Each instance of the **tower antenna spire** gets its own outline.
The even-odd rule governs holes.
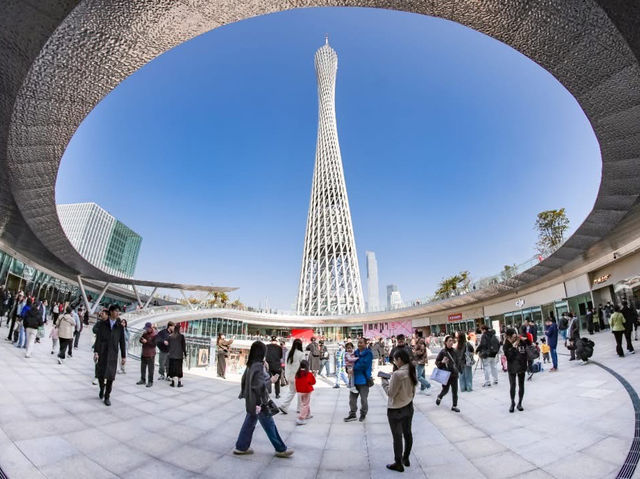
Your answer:
[[[329,35],[328,33],[325,33],[325,44],[328,45],[328,41]]]

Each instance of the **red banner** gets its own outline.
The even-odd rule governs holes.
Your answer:
[[[454,313],[456,314],[452,314],[448,315],[448,321],[451,322],[462,320],[463,315],[461,314],[463,313]]]
[[[311,338],[314,336],[313,329],[292,329],[291,332],[291,337],[296,338],[302,339],[308,342],[310,342]]]

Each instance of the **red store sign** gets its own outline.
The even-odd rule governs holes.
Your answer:
[[[451,322],[462,320],[462,316],[463,317],[462,313],[455,313],[457,314],[452,314],[448,315],[448,321]]]

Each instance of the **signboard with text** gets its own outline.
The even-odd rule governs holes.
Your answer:
[[[406,321],[395,321],[376,323],[363,324],[363,331],[364,337],[368,338],[368,339],[381,337],[384,338],[388,338],[402,334],[406,336],[411,336],[413,332],[412,320]]]
[[[448,321],[451,322],[458,321],[462,320],[463,316],[462,313],[456,313],[454,314],[449,314],[448,317]]]

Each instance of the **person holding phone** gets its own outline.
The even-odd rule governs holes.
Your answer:
[[[503,348],[504,353],[507,359],[507,370],[509,378],[511,405],[508,412],[513,413],[516,406],[515,403],[516,379],[518,383],[518,400],[517,408],[520,412],[524,410],[522,405],[525,389],[525,377],[527,369],[527,358],[526,347],[532,343],[527,337],[519,336],[514,328],[508,328],[506,331],[506,339]]]
[[[454,341],[453,336],[447,335],[444,340],[444,346],[438,354],[436,358],[436,367],[451,372],[447,385],[443,384],[442,389],[436,400],[436,405],[440,405],[442,399],[449,391],[451,388],[452,396],[452,405],[451,410],[455,412],[460,412],[460,410],[457,406],[458,398],[458,386],[459,370],[455,359],[456,357],[456,353],[453,347]]]
[[[383,372],[378,374],[382,379],[382,386],[388,396],[388,403],[387,416],[393,439],[394,463],[386,465],[387,469],[403,472],[405,467],[410,467],[409,457],[411,452],[413,440],[412,435],[413,401],[418,381],[415,368],[406,349],[402,348],[395,351],[392,360],[397,369],[393,373],[389,380]]]

